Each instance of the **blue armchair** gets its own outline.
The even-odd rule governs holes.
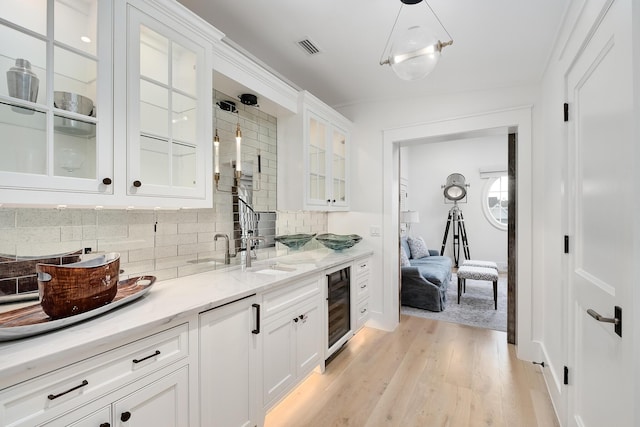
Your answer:
[[[445,256],[440,256],[437,250],[429,250],[430,256],[416,259],[409,256],[409,260],[410,266],[401,267],[401,275],[402,279],[401,288],[401,303],[404,305],[438,312],[444,310],[446,299],[446,291],[450,283],[452,274],[452,262],[450,258]],[[401,243],[408,255],[411,254],[407,240],[403,236]]]

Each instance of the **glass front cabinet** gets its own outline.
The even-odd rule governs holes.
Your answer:
[[[27,204],[131,206],[209,206],[211,201],[211,186],[206,181],[210,174],[211,108],[211,41],[186,27],[183,21],[174,18],[169,7],[161,9],[144,0],[3,0],[3,11],[0,17],[0,79],[5,79],[0,89],[0,204]]]
[[[111,6],[106,2],[79,0],[42,0],[36,1],[4,0],[2,16],[0,20],[0,65],[2,82],[0,91],[0,187],[33,190],[64,190],[76,192],[113,194],[113,172],[112,127]],[[24,196],[36,200],[41,197],[41,193],[32,194]]]
[[[308,92],[303,90],[299,95],[297,113],[278,118],[278,160],[283,167],[278,170],[278,187],[285,189],[278,192],[278,208],[282,210],[343,211],[348,211],[350,207],[349,193],[350,181],[349,165],[350,131],[352,124],[349,120]]]
[[[306,160],[308,164],[306,178],[306,201],[307,205],[329,210],[344,210],[348,209],[347,186],[347,132],[336,125],[307,109],[306,114],[307,149]]]

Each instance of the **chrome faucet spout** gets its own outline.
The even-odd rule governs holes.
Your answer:
[[[241,239],[245,244],[245,267],[250,269],[251,265],[251,251],[254,242],[262,241],[266,242],[265,237],[261,236],[246,236]]]
[[[214,237],[214,241],[217,241],[219,237],[220,238],[224,238],[225,240],[225,247],[224,264],[226,265],[230,264],[230,256],[229,243],[229,239],[228,235],[224,234],[216,234]]]

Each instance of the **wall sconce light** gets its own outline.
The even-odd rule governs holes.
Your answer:
[[[238,181],[242,176],[242,169],[241,164],[242,162],[241,153],[242,133],[240,127],[239,118],[238,114],[238,120],[236,132],[236,161],[235,176]]]
[[[380,61],[380,65],[389,65],[399,78],[406,80],[418,80],[423,78],[433,71],[439,60],[443,48],[453,44],[452,38],[440,20],[426,0],[424,2],[429,10],[449,37],[449,41],[442,42],[428,29],[421,25],[414,25],[393,36],[404,5],[416,5],[424,0],[400,0],[402,4],[399,11],[384,49]],[[385,59],[386,52],[393,37],[393,42]]]
[[[220,175],[220,139],[218,134],[218,130],[216,128],[214,139],[214,175],[215,187],[217,192],[233,193],[233,190],[221,190],[219,187]],[[237,158],[235,170],[235,176],[238,181],[242,175],[240,158],[241,160],[241,151],[240,147],[241,143],[241,134],[239,122],[238,123],[236,133],[236,152]]]

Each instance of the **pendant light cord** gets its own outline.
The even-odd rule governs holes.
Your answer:
[[[438,16],[434,11],[429,4],[427,0],[424,0],[424,2],[428,8],[434,16],[447,35],[451,41],[453,40],[452,36],[449,33],[446,28],[443,24]]]
[[[387,50],[389,46],[390,40],[393,34],[401,13],[403,7],[402,3],[401,6],[397,15],[395,21],[387,39],[386,43],[380,58],[380,65],[388,64],[389,60],[390,59],[383,60],[384,55]]]

